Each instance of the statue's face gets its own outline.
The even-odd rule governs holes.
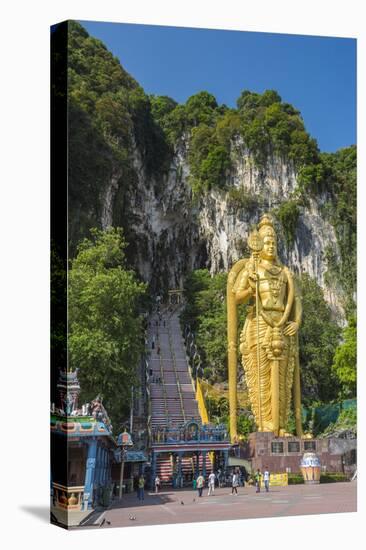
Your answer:
[[[268,260],[272,260],[276,259],[277,255],[277,251],[276,240],[274,236],[265,236],[263,241],[264,243],[261,255],[264,259]]]

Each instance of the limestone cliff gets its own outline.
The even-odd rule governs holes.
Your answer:
[[[280,258],[296,273],[306,272],[319,283],[334,311],[344,317],[340,301],[343,290],[353,298],[355,288],[356,210],[355,206],[356,152],[351,148],[329,155],[320,153],[315,140],[307,133],[300,113],[292,106],[283,102],[277,92],[268,89],[261,95],[244,89],[237,101],[237,110],[219,104],[210,93],[204,91],[190,97],[184,105],[164,96],[149,96],[100,42],[92,37],[76,22],[69,22],[68,77],[69,176],[68,180],[69,248],[71,255],[75,254],[78,243],[94,227],[122,226],[128,243],[127,256],[131,264],[154,291],[170,288],[183,287],[185,275],[195,268],[207,268],[213,273],[228,271],[233,262],[248,254],[246,242],[251,228],[265,211],[273,213],[277,222]],[[286,203],[294,206],[295,216],[290,215],[290,230],[279,213]],[[333,267],[332,276],[326,276],[330,262]]]
[[[213,274],[222,271],[227,271],[234,262],[248,253],[246,241],[252,226],[257,223],[261,213],[273,210],[284,201],[291,197],[297,187],[297,179],[293,166],[278,158],[269,158],[265,168],[257,169],[249,152],[240,143],[236,148],[236,159],[228,177],[232,188],[255,201],[246,208],[232,203],[229,192],[213,190],[197,200],[193,199],[189,179],[189,164],[187,160],[187,142],[182,140],[176,150],[168,172],[158,181],[153,177],[148,177],[138,148],[134,148],[134,166],[137,176],[137,183],[126,195],[124,207],[125,232],[129,244],[128,255],[131,262],[144,280],[150,283],[153,290],[183,287],[185,274],[195,268],[207,267]],[[296,273],[307,272],[324,289],[326,298],[336,314],[343,316],[343,310],[337,295],[337,289],[326,284],[324,276],[327,270],[327,264],[324,252],[329,246],[337,249],[335,232],[331,224],[323,219],[319,206],[320,202],[327,199],[320,196],[318,201],[310,198],[308,206],[301,209],[293,243],[287,247],[281,224],[277,223],[280,258]],[[118,208],[116,178],[112,178],[107,188],[102,211],[101,225],[105,227],[115,223],[112,212]]]

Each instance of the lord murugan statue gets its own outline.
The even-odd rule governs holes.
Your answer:
[[[259,432],[272,432],[277,436],[285,436],[292,396],[297,436],[302,437],[298,333],[301,322],[302,309],[300,296],[290,270],[280,262],[277,256],[277,240],[272,218],[266,214],[261,219],[257,228],[249,236],[248,243],[251,253],[251,257],[237,261],[229,273],[227,287],[229,397],[230,407],[230,432],[232,441],[237,440],[237,381],[238,359],[238,320],[237,305],[248,304],[246,320],[240,335],[239,348],[252,411]]]

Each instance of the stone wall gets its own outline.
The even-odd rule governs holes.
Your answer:
[[[251,462],[253,472],[258,468],[262,471],[266,468],[273,473],[283,473],[287,471],[293,473],[300,473],[300,461],[303,455],[306,450],[313,450],[306,447],[314,442],[315,449],[314,450],[321,460],[322,469],[328,472],[343,472],[343,466],[342,457],[343,453],[349,450],[349,446],[340,446],[336,445],[333,439],[315,439],[311,440],[294,437],[275,437],[273,433],[269,432],[258,432],[250,434],[248,441],[244,447],[242,456]],[[289,443],[293,442],[299,445],[299,452],[289,452]],[[283,443],[283,452],[277,453],[272,450],[272,444],[276,445]]]

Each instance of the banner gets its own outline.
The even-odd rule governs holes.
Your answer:
[[[204,399],[200,382],[198,378],[197,377],[196,384],[196,399],[198,403],[199,412],[201,417],[202,423],[203,424],[207,424],[209,421],[207,412]]]
[[[287,486],[288,484],[288,474],[286,473],[278,473],[272,474],[271,472],[270,477],[270,486]]]

